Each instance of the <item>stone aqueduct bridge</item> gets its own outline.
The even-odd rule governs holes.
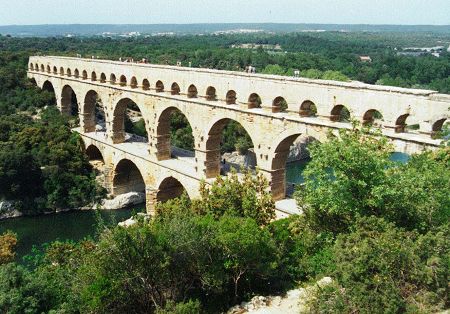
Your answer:
[[[343,106],[347,107],[352,117],[365,123],[373,121],[375,111],[383,115],[382,131],[394,144],[396,151],[413,153],[436,148],[440,141],[432,139],[431,135],[440,130],[449,114],[450,96],[431,91],[375,86],[354,82],[348,83],[191,68],[52,56],[32,56],[29,62],[28,77],[34,79],[41,88],[54,88],[58,107],[62,112],[69,112],[73,92],[79,104],[80,133],[88,150],[95,146],[101,152],[108,174],[107,185],[115,195],[133,189],[146,190],[148,211],[154,208],[154,203],[179,195],[184,187],[190,197],[196,197],[201,178],[210,183],[220,172],[220,149],[221,131],[230,120],[240,122],[252,139],[259,169],[268,177],[275,200],[285,198],[285,176],[286,160],[290,146],[299,135],[311,136],[321,141],[325,140],[327,131],[350,127],[349,123],[339,122]],[[181,111],[190,123],[195,141],[195,158],[171,158],[170,131],[170,114],[176,110]],[[124,118],[127,105],[130,101],[138,105],[144,119],[148,136],[147,144],[125,141]],[[106,132],[96,132],[95,103],[100,98],[105,112]],[[407,133],[406,123],[421,125],[416,133]],[[287,103],[287,109],[281,112],[281,103]],[[314,105],[317,110],[317,115],[311,116]],[[139,171],[146,187],[136,178],[140,178]]]

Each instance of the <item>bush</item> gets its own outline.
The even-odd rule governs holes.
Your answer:
[[[6,231],[6,232],[0,235],[0,265],[8,263],[13,261],[15,257],[15,247],[17,243],[17,235],[10,231]]]
[[[425,235],[419,235],[415,232],[405,231],[380,218],[370,217],[358,219],[355,230],[350,234],[343,234],[338,237],[333,249],[336,268],[334,274],[337,284],[321,291],[317,299],[312,300],[311,304],[312,308],[325,313],[333,313],[337,311],[347,313],[396,313],[400,312],[419,313],[425,313],[434,312],[445,309],[449,305],[447,280],[449,273],[448,265],[450,253],[448,225]]]

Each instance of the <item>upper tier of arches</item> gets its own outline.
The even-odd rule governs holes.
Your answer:
[[[58,67],[47,64],[29,63],[29,70],[74,78],[80,80],[89,80],[96,83],[113,85],[117,88],[129,89],[170,94],[174,96],[185,97],[197,101],[217,102],[230,106],[238,106],[253,110],[269,109],[274,114],[296,114],[301,117],[316,118],[342,123],[349,123],[353,120],[359,120],[362,124],[380,127],[389,125],[396,133],[410,132],[413,128],[417,132],[421,131],[417,120],[412,120],[410,112],[398,112],[396,117],[378,108],[357,109],[356,114],[351,106],[344,104],[330,104],[326,106],[317,106],[318,101],[308,97],[294,102],[286,97],[280,95],[271,99],[264,99],[258,92],[253,92],[246,95],[240,95],[231,86],[222,94],[223,89],[219,89],[214,86],[210,85],[205,88],[200,88],[195,84],[187,83],[183,84],[175,81],[169,82],[162,79],[154,78],[131,76],[121,73],[108,73],[92,71],[77,68],[73,69],[60,67],[58,72]],[[430,122],[432,126],[432,136],[440,132],[448,117],[440,118]],[[407,127],[410,119],[415,128]]]

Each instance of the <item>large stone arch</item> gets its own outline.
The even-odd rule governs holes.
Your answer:
[[[145,124],[145,128],[148,134],[148,124],[144,116],[144,112],[142,107],[135,101],[129,97],[125,97],[125,95],[121,95],[123,96],[116,104],[113,111],[111,137],[112,135],[112,143],[116,144],[124,142],[126,137],[125,130],[125,117],[128,104],[133,104],[138,107],[143,115],[144,120]],[[147,139],[148,142],[148,136]]]
[[[158,184],[158,187],[156,195],[156,201],[159,202],[165,202],[171,199],[173,199],[179,197],[184,193],[188,194],[186,189],[180,181],[176,178],[172,176],[170,176],[165,178]]]
[[[156,138],[156,158],[159,160],[164,160],[171,159],[171,133],[170,135],[171,127],[171,117],[172,113],[177,112],[181,113],[184,116],[191,127],[192,131],[194,131],[194,126],[191,121],[190,117],[188,115],[185,110],[176,106],[171,106],[164,109],[157,115]],[[194,140],[194,149],[196,140],[196,139],[193,133]]]
[[[205,174],[206,178],[214,178],[220,174],[221,152],[221,144],[223,131],[225,127],[229,122],[233,121],[238,123],[246,132],[249,136],[254,146],[258,143],[255,142],[254,136],[251,134],[249,127],[239,121],[229,117],[224,118],[220,118],[216,120],[207,128],[205,150]],[[258,165],[258,158],[259,157],[255,156],[255,161]]]
[[[87,156],[89,161],[99,161],[103,163],[103,165],[105,164],[105,160],[102,152],[96,145],[92,144],[91,144],[86,148],[85,152]]]
[[[61,93],[61,107],[60,109],[61,113],[68,115],[78,115],[79,111],[78,97],[77,96],[74,90],[69,84],[63,86]]]
[[[49,80],[45,80],[42,85],[42,90],[44,90],[52,94],[53,97],[52,97],[50,101],[50,105],[56,105],[56,94],[55,85]]]
[[[124,158],[115,164],[113,172],[112,187],[112,192],[115,196],[126,193],[131,192],[138,192],[145,193],[146,188],[145,179],[145,172],[143,172],[139,169],[138,165],[129,159]]]
[[[96,114],[96,104],[100,102],[101,104],[101,99],[99,94],[94,90],[90,90],[85,94],[84,100],[81,111],[80,120],[80,124],[82,128],[83,132],[92,132],[96,131],[97,119]]]

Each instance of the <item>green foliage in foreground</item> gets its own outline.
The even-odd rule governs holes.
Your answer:
[[[381,218],[370,217],[357,220],[354,232],[340,235],[333,248],[333,254],[336,268],[332,275],[336,281],[333,285],[326,287],[314,298],[309,303],[311,313],[430,313],[442,311],[450,306],[448,281],[450,256],[450,230],[448,224],[422,235],[399,228]]]
[[[326,143],[313,143],[309,149],[312,159],[304,171],[305,187],[296,193],[297,200],[311,224],[319,230],[329,231],[334,233],[347,232],[358,217],[375,215],[393,222],[397,225],[410,230],[416,229],[422,233],[447,221],[450,213],[450,195],[447,190],[450,185],[449,163],[439,159],[437,153],[428,152],[413,156],[407,164],[393,163],[389,158],[392,149],[385,138],[373,133],[369,130],[356,128],[352,130],[341,130],[338,137],[331,136]],[[442,149],[447,153],[449,149]]]

